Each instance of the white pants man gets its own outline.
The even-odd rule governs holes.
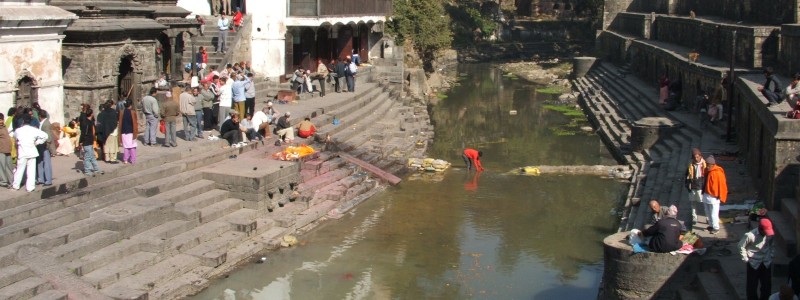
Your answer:
[[[16,170],[14,174],[14,179],[12,187],[13,189],[17,190],[20,188],[23,175],[26,175],[26,191],[31,192],[35,189],[36,171],[36,157],[31,158],[18,158]]]

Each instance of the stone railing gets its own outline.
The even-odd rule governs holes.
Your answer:
[[[787,23],[793,23],[797,22],[798,7],[795,0],[775,0],[771,1],[757,0],[670,0],[678,2],[676,13],[682,15],[689,15],[692,10],[698,16],[717,16],[732,20],[763,24],[774,25],[778,26]]]
[[[780,28],[772,26],[747,26],[713,22],[708,20],[674,16],[658,16],[655,21],[654,39],[687,47],[697,50],[701,55],[714,57],[726,61],[730,61],[732,55],[731,50],[733,31],[736,31],[736,62],[746,67],[753,68],[759,68],[766,65],[770,65],[776,61],[778,52],[778,36],[780,32]]]
[[[654,16],[650,14],[623,12],[618,14],[611,24],[610,29],[614,31],[627,34],[632,35],[638,38],[642,38],[651,39],[651,26],[653,23]]]

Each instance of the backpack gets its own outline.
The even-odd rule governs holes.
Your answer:
[[[787,118],[792,119],[800,119],[800,110],[796,110],[789,111],[786,116]]]
[[[355,63],[352,63],[348,65],[348,69],[351,74],[355,75],[357,72],[357,67]]]

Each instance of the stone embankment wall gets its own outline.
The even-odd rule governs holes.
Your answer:
[[[668,74],[672,82],[678,79],[682,82],[681,100],[689,110],[695,110],[700,93],[712,94],[729,70],[730,61],[734,59],[738,77],[733,91],[735,112],[733,126],[739,144],[747,157],[750,171],[760,188],[759,194],[772,207],[779,207],[780,198],[796,196],[795,187],[798,183],[798,163],[794,154],[800,139],[795,133],[800,124],[783,116],[790,106],[784,104],[767,108],[765,98],[755,89],[764,82],[761,68],[772,67],[784,76],[797,72],[800,65],[800,25],[782,23],[797,22],[796,14],[800,13],[796,1],[788,1],[718,0],[705,1],[685,0],[665,1],[650,1],[658,7],[648,7],[644,1],[606,1],[607,14],[613,14],[615,18],[605,18],[609,26],[597,37],[600,58],[624,65],[638,77],[655,84],[663,74]],[[699,52],[699,59],[691,62],[688,57],[689,52]],[[782,77],[782,82],[788,85],[788,78]]]

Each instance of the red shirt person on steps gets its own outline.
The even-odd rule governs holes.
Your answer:
[[[462,157],[464,160],[468,171],[471,171],[473,164],[477,171],[485,171],[481,164],[480,159],[482,155],[482,151],[478,151],[470,148],[466,148],[463,152]]]

